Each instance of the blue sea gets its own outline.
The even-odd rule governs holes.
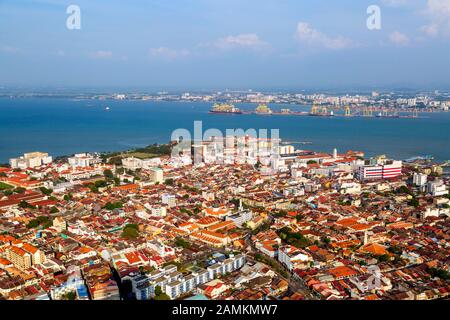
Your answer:
[[[340,153],[349,150],[362,150],[369,156],[384,154],[399,160],[421,155],[433,155],[437,161],[445,161],[450,159],[450,113],[424,113],[418,118],[369,118],[355,117],[349,118],[339,117],[275,116],[208,114],[211,104],[203,103],[141,101],[126,101],[75,100],[56,98],[0,98],[0,163],[6,163],[9,158],[19,156],[25,152],[36,151],[49,152],[52,156],[68,155],[79,152],[94,151],[116,151],[145,146],[155,143],[166,143],[170,141],[172,131],[180,127],[193,131],[193,125],[196,120],[203,121],[203,130],[217,128],[223,132],[227,129],[279,129],[281,138],[288,141],[298,142],[307,141],[311,145],[295,145],[300,149],[330,152],[336,147]],[[287,108],[298,111],[308,110],[309,106],[293,106],[271,105],[272,110]],[[242,109],[251,111],[256,105],[237,105]]]

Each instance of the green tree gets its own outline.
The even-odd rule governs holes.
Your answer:
[[[385,255],[381,255],[377,257],[378,262],[386,262],[390,260],[390,258],[389,254],[383,254]]]
[[[26,189],[22,187],[19,187],[15,189],[14,190],[15,193],[21,194],[25,193]]]
[[[120,156],[117,156],[109,158],[108,163],[108,164],[115,165],[119,166],[122,165],[122,157]]]
[[[394,191],[398,194],[408,194],[413,195],[412,191],[407,187],[406,186],[402,186],[398,188]]]
[[[174,179],[170,178],[169,178],[165,180],[165,184],[169,186],[173,186],[174,184]]]
[[[10,190],[14,188],[14,187],[10,185],[0,181],[0,190]]]
[[[109,202],[102,208],[104,208],[111,211],[115,209],[119,209],[123,207],[123,203],[119,201],[118,202],[114,202],[114,203]]]
[[[114,175],[112,171],[113,170],[107,169],[103,171],[103,173],[106,179],[112,180],[114,177]]]
[[[408,203],[409,205],[415,207],[415,208],[419,207],[419,201],[415,198],[411,199]]]
[[[9,196],[13,194],[13,191],[9,189],[8,190],[4,190],[3,192],[4,196]]]
[[[156,286],[155,289],[155,295],[161,295],[163,293],[161,287],[160,286]]]
[[[50,196],[52,194],[53,190],[52,189],[44,188],[46,187],[41,187],[39,188],[42,193],[48,196]]]
[[[128,239],[136,239],[139,235],[138,226],[135,224],[127,224],[124,228],[122,232],[122,237]]]
[[[65,300],[76,300],[76,295],[75,291],[71,291],[69,292],[64,296]]]
[[[19,203],[19,204],[18,206],[23,209],[28,208],[30,207],[29,203],[23,200]]]
[[[69,194],[64,195],[63,199],[66,201],[68,201],[72,200],[73,197],[71,193],[67,193]]]
[[[157,300],[170,300],[170,297],[162,291],[160,286],[156,286],[155,289],[155,295],[154,299]]]
[[[32,220],[27,224],[27,228],[32,229],[38,227],[40,224],[38,220]]]
[[[390,246],[388,249],[389,252],[395,254],[400,254],[402,253],[402,249],[400,247],[396,246]]]
[[[444,280],[450,280],[450,273],[444,269],[430,268],[429,267],[428,272],[432,277],[437,277]]]
[[[59,212],[59,210],[54,206],[50,209],[50,213],[54,214]]]
[[[94,186],[97,188],[102,188],[107,187],[108,184],[107,183],[105,180],[97,180],[99,181],[95,181]]]
[[[176,246],[184,248],[190,248],[190,243],[187,241],[181,238],[178,238],[175,242]]]

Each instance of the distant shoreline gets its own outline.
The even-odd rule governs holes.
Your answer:
[[[253,115],[233,116],[217,114],[209,114],[212,104],[203,102],[157,102],[121,101],[91,102],[92,106],[87,106],[88,102],[63,99],[0,99],[0,162],[4,163],[9,159],[30,151],[39,150],[57,156],[88,151],[93,152],[117,152],[132,149],[138,149],[153,143],[164,144],[170,140],[173,129],[184,128],[192,133],[194,121],[202,121],[204,130],[215,128],[225,133],[226,129],[279,129],[281,138],[286,141],[305,141],[313,143],[298,148],[316,151],[325,151],[330,152],[335,148],[341,151],[348,150],[364,150],[367,155],[387,154],[390,158],[405,159],[421,155],[433,155],[438,163],[450,159],[450,150],[447,145],[450,134],[450,113],[430,113],[416,119],[365,118],[361,117],[328,117],[276,116],[263,116]],[[243,104],[242,109],[252,109],[256,104]],[[290,110],[310,110],[306,105]],[[104,110],[106,106],[110,107],[109,111]]]

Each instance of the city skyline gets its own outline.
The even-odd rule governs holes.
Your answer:
[[[172,1],[129,2],[126,6],[117,1],[102,2],[82,1],[25,1],[21,3],[6,0],[0,2],[0,29],[9,31],[0,34],[0,68],[5,71],[0,75],[0,86],[24,85],[29,86],[143,87],[216,88],[294,88],[391,87],[433,88],[440,89],[448,87],[447,75],[450,70],[447,61],[450,31],[450,1],[444,0],[413,1],[393,0],[342,2],[316,1],[312,4],[305,1],[265,2],[214,1]],[[71,4],[79,6],[81,13],[81,30],[69,30],[65,24],[70,15],[66,11]],[[368,9],[373,4],[381,9],[381,30],[367,29]]]
[[[132,1],[106,0],[0,0],[0,265],[0,301],[54,301],[50,308],[71,306],[70,300],[130,303],[130,307],[103,308],[115,313],[137,311],[134,305],[151,306],[152,317],[200,319],[269,315],[282,319],[310,305],[317,315],[318,300],[365,301],[423,300],[439,302],[450,299],[449,247],[450,243],[450,72],[450,0],[263,0],[136,0]],[[78,309],[76,315],[83,317],[90,311]],[[63,317],[69,310],[51,313]],[[401,308],[403,316],[414,308]]]

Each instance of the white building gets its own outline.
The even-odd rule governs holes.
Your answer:
[[[147,300],[155,296],[155,289],[158,285],[171,299],[175,299],[180,296],[196,289],[200,284],[204,284],[220,276],[237,270],[244,266],[246,260],[244,255],[240,254],[235,256],[231,255],[228,259],[196,272],[193,272],[185,276],[181,273],[177,271],[177,267],[172,265],[161,268],[147,275],[137,275],[131,278],[132,288],[133,292],[138,300]]]
[[[167,205],[171,208],[176,206],[176,197],[175,195],[167,194],[163,194],[162,197],[162,203]]]
[[[292,154],[296,151],[295,150],[294,146],[290,145],[287,145],[283,146],[279,146],[278,149],[278,154],[283,155]]]
[[[372,161],[370,164],[366,164],[359,166],[356,173],[359,180],[382,179],[394,178],[402,175],[402,161],[391,161],[383,159],[376,162]]]
[[[278,253],[278,260],[285,265],[291,271],[295,269],[297,265],[305,263],[311,260],[311,257],[304,251],[295,247],[290,245],[286,245],[279,248]]]
[[[168,214],[167,213],[166,207],[162,206],[155,206],[151,208],[151,215],[155,217],[164,217]]]
[[[235,225],[240,228],[247,222],[251,220],[253,218],[253,214],[251,211],[247,210],[245,210],[232,215],[226,217],[225,220],[234,222]]]
[[[73,167],[88,167],[101,162],[101,161],[98,157],[94,157],[94,156],[88,153],[79,153],[81,154],[76,154],[72,157],[68,158],[68,163]]]
[[[161,183],[164,181],[163,174],[163,170],[160,168],[154,167],[149,169],[151,177],[151,181],[155,183]]]
[[[130,158],[126,158],[122,159],[122,164],[125,169],[131,170],[135,170],[139,169],[143,167],[143,160],[137,158],[131,157]]]
[[[360,184],[356,182],[344,182],[339,185],[339,189],[340,193],[345,194],[359,194],[361,191],[361,184]]]
[[[301,178],[303,175],[302,169],[298,167],[291,167],[291,177],[294,179]]]
[[[413,178],[413,184],[417,186],[422,186],[426,185],[428,176],[426,174],[418,173],[414,173]]]
[[[448,193],[448,191],[445,184],[444,184],[442,180],[437,180],[439,181],[432,181],[428,182],[427,187],[427,191],[433,196],[438,196],[447,195]]]
[[[30,153],[26,153],[22,156],[18,158],[11,158],[10,160],[10,164],[13,169],[18,168],[22,169],[29,168],[33,168],[48,164],[52,162],[52,157],[48,155],[48,153],[37,152],[34,152]]]

